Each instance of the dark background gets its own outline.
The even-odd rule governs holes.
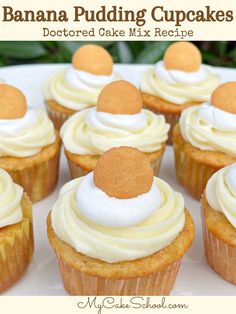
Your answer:
[[[78,47],[89,42],[80,42],[46,41],[36,41],[32,42],[28,41],[24,42],[23,41],[15,42],[10,41],[8,42],[0,41],[0,66],[33,63],[55,63],[70,62],[72,54]],[[168,46],[171,42],[166,41],[144,42],[139,41],[135,42],[124,42],[100,41],[98,42],[94,42],[106,48],[111,54],[115,63],[154,63],[162,58],[163,54]],[[193,42],[198,46],[202,53],[204,63],[217,66],[236,67],[236,42],[219,41],[215,42],[208,41],[202,42]]]

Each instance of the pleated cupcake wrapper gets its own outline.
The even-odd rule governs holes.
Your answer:
[[[58,180],[59,162],[60,152],[59,148],[58,151],[53,157],[46,161],[33,165],[30,167],[20,170],[14,169],[11,171],[7,170],[15,182],[22,186],[24,190],[28,195],[30,199],[33,203],[37,202],[41,200],[50,194],[54,189],[56,185]]]
[[[153,273],[147,276],[127,279],[112,279],[89,275],[78,270],[64,262],[60,256],[57,256],[61,274],[65,288],[70,295],[122,295],[126,296],[131,295],[169,295],[175,281],[178,271],[180,265],[181,259],[177,260],[163,269],[156,273]]]
[[[50,107],[46,105],[46,107],[49,117],[53,123],[55,128],[59,131],[64,122],[71,116],[71,114],[67,114],[59,112]]]
[[[150,109],[147,105],[147,109],[148,109],[154,112],[154,113],[164,115],[166,123],[168,123],[170,125],[170,129],[169,130],[167,144],[172,145],[172,135],[174,126],[178,123],[180,116],[180,114],[169,113],[161,112],[158,111],[153,109],[154,108]]]
[[[70,172],[72,179],[73,179],[84,176],[90,172],[84,169],[75,163],[67,157],[68,164]],[[162,159],[163,154],[159,159],[156,159],[153,163],[152,161],[151,165],[153,169],[155,177],[156,176],[158,176],[160,170]]]
[[[196,161],[191,158],[185,153],[180,145],[175,145],[174,143],[175,163],[176,173],[179,180],[181,184],[191,195],[197,199],[200,199],[202,194],[209,179],[212,175],[214,173],[219,169],[208,165],[200,163]]]
[[[225,280],[235,285],[236,285],[236,247],[231,246],[216,237],[209,231],[205,219],[204,210],[202,207],[202,218],[203,234],[205,253],[206,258],[209,265]]]
[[[4,291],[18,280],[22,275],[26,269],[31,259],[33,251],[33,239],[32,226],[30,220],[26,218],[24,218],[21,224],[21,228],[12,231],[6,236],[0,239],[0,292]]]

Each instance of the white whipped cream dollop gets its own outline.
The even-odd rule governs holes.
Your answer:
[[[191,143],[193,146],[202,150],[216,151],[223,152],[232,156],[236,156],[236,115],[229,113],[215,107],[208,103],[199,106],[195,106],[185,109],[182,113],[179,121],[181,134],[186,141]]]
[[[110,197],[95,185],[93,179],[93,174],[92,172],[82,179],[76,195],[77,205],[83,215],[92,222],[109,227],[130,227],[140,223],[147,217],[153,213],[156,208],[160,205],[160,192],[154,182],[149,192],[133,198],[127,199],[118,199],[114,197]],[[96,206],[94,206],[94,200],[96,200]],[[135,209],[135,215],[133,214]]]
[[[81,89],[90,89],[91,87],[100,88],[110,83],[115,80],[115,76],[113,72],[111,75],[97,75],[83,71],[75,69],[72,65],[71,67],[69,67],[65,74],[65,81],[70,85],[76,88]]]
[[[137,148],[144,152],[153,152],[160,149],[162,145],[167,139],[167,137],[169,126],[165,121],[164,116],[155,114],[148,110],[143,109],[140,113],[131,115],[112,114],[103,112],[97,112],[95,108],[92,108],[75,114],[66,121],[62,127],[60,132],[65,148],[72,153],[77,154],[85,154],[100,155],[109,149],[113,147],[127,146]]]
[[[177,70],[170,70],[166,69],[163,61],[159,61],[155,66],[147,71],[144,76],[143,80],[141,84],[141,90],[146,93],[157,96],[165,100],[175,104],[180,105],[193,101],[198,102],[203,102],[208,101],[212,92],[220,83],[218,75],[214,74],[210,66],[205,65],[201,65],[198,71],[194,72],[188,72]]]
[[[14,182],[8,173],[2,169],[0,169],[0,228],[17,223],[21,221],[22,221],[23,215],[22,209],[21,206],[21,202],[23,195],[23,188]]]
[[[45,83],[43,88],[44,96],[45,100],[55,100],[59,104],[67,108],[74,110],[82,110],[96,105],[97,99],[102,89],[108,84],[115,80],[120,79],[120,76],[114,73],[110,75],[97,75],[75,69],[72,65],[66,69],[61,70],[56,72],[51,75]]]
[[[189,85],[201,83],[207,79],[209,71],[207,70],[210,69],[206,66],[202,65],[201,64],[199,70],[195,72],[189,72],[178,70],[170,70],[166,69],[163,61],[158,61],[160,62],[157,62],[154,68],[155,73],[157,77],[159,77],[169,84],[176,85],[180,84]]]
[[[236,163],[231,165],[223,168],[216,172],[209,180],[206,187],[206,197],[209,204],[213,209],[217,211],[222,212],[234,228],[236,228]]]
[[[55,133],[53,124],[46,114],[46,113],[39,109],[29,109],[23,118],[15,119],[0,119],[0,157],[8,156],[15,157],[27,157],[32,156],[38,153],[45,147],[55,142]]]
[[[150,191],[143,195],[130,199],[122,200],[111,197],[101,191],[91,183],[93,173],[90,173],[88,176],[76,179],[68,183],[61,189],[59,197],[52,210],[51,216],[53,230],[59,238],[67,243],[80,253],[112,263],[122,261],[138,259],[152,254],[171,244],[173,241],[183,229],[185,223],[184,202],[182,196],[171,189],[169,185],[159,178],[154,178],[154,182]]]

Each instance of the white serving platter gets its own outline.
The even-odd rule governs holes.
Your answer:
[[[176,282],[171,294],[177,296],[194,295],[208,296],[213,295],[236,295],[236,287],[225,281],[214,272],[207,264],[204,255],[200,214],[200,203],[187,194],[177,181],[175,173],[172,147],[168,146],[165,153],[160,173],[160,177],[167,181],[172,187],[183,194],[187,207],[190,211],[194,220],[196,229],[195,239],[191,248],[188,253],[184,256]],[[49,244],[47,239],[46,228],[46,219],[47,215],[57,198],[60,187],[70,179],[67,165],[64,154],[62,153],[60,171],[60,176],[57,188],[50,196],[33,206],[35,245],[35,252],[31,264],[21,280],[3,294],[8,296],[59,295],[68,295],[63,287],[54,253]],[[29,106],[44,108],[42,93],[42,84],[45,79],[52,72],[67,65],[58,64],[56,65],[24,65],[0,68],[0,78],[13,85],[19,88],[26,94]],[[121,73],[124,79],[129,80],[138,86],[142,73],[149,67],[145,65],[116,65],[115,70]],[[223,81],[236,80],[236,70],[221,68],[216,68],[215,71],[221,75]]]

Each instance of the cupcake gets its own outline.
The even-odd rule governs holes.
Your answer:
[[[145,153],[153,167],[156,175],[158,174],[161,162],[165,149],[165,144],[169,127],[165,122],[164,116],[155,114],[148,110],[142,109],[142,99],[140,93],[135,86],[126,81],[117,81],[111,83],[104,88],[99,96],[96,108],[87,109],[75,114],[65,122],[60,132],[64,145],[72,178],[83,176],[94,169],[99,158],[103,153],[113,147],[128,146],[137,148]]]
[[[0,167],[8,172],[16,183],[22,186],[30,198],[32,202],[36,202],[44,198],[53,191],[57,183],[60,152],[60,141],[59,136],[55,131],[52,123],[44,112],[38,109],[27,109],[27,104],[26,99],[22,92],[15,87],[5,84],[0,84]]]
[[[65,288],[70,295],[168,295],[173,287],[181,259],[191,245],[194,234],[194,226],[190,215],[184,205],[184,201],[181,195],[173,190],[169,185],[162,180],[153,176],[153,171],[145,154],[136,149],[127,147],[119,147],[107,151],[99,160],[94,171],[81,178],[74,179],[61,188],[59,197],[47,219],[48,233],[49,240],[56,254]]]
[[[14,284],[24,273],[32,257],[34,246],[32,220],[32,205],[28,197],[24,192],[22,187],[12,181],[12,179],[6,171],[0,169],[0,293],[2,292]]]
[[[171,137],[174,125],[178,122],[181,112],[186,108],[203,103],[209,100],[212,92],[219,84],[219,77],[213,73],[211,66],[203,65],[201,54],[196,46],[189,42],[176,42],[169,46],[165,53],[162,61],[157,62],[155,66],[148,70],[145,74],[141,83],[141,88],[144,104],[146,108],[158,113],[165,115],[166,121],[171,125],[168,143],[171,143]]]
[[[202,200],[202,216],[205,254],[209,265],[222,277],[227,281],[235,285],[236,285],[236,164],[231,165],[223,168],[214,173],[208,182]]]
[[[100,46],[88,44],[90,45],[84,45],[75,52],[72,58],[72,64],[68,67],[53,73],[45,83],[43,91],[47,110],[50,118],[53,122],[55,127],[59,130],[61,126],[70,116],[76,112],[95,106],[97,101],[98,96],[102,88],[109,83],[119,78],[119,75],[114,73],[113,68],[113,61],[111,56],[105,49]]]
[[[219,86],[212,94],[211,101],[201,105],[188,108],[182,112],[179,122],[175,127],[173,133],[173,143],[175,155],[175,163],[177,176],[180,182],[193,197],[200,199],[207,182],[211,175],[219,169],[236,162],[236,82],[228,82]]]

